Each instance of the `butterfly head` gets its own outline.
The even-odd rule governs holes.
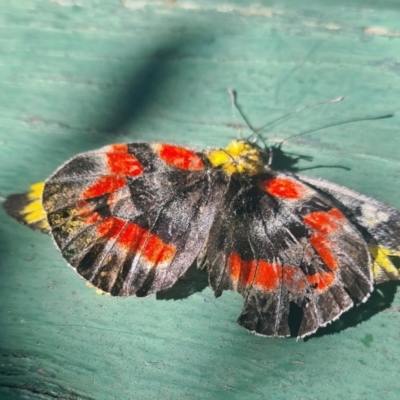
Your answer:
[[[216,149],[211,150],[206,154],[213,167],[222,169],[227,175],[240,174],[246,174],[252,176],[265,172],[268,168],[268,163],[267,161],[268,157],[266,151],[262,149],[257,145],[246,140],[234,140],[224,149]]]

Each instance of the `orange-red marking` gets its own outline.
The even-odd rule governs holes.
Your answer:
[[[232,252],[228,260],[228,266],[231,276],[234,281],[237,281],[239,286],[247,286],[253,283],[255,286],[259,286],[266,290],[273,290],[278,287],[282,272],[282,267],[278,264],[272,264],[262,260],[258,260],[258,267],[256,259],[247,261],[241,259],[238,253]]]
[[[270,178],[272,179],[267,179],[262,182],[262,186],[263,190],[267,192],[273,196],[278,197],[284,198],[288,200],[294,200],[301,199],[305,194],[306,190],[304,186],[300,184],[289,179],[283,178]]]
[[[233,281],[237,282],[239,287],[246,287],[253,284],[269,291],[279,288],[281,278],[282,280],[282,285],[285,285],[291,293],[296,294],[302,293],[306,290],[307,283],[313,286],[319,291],[325,290],[335,282],[335,274],[332,272],[327,272],[306,276],[300,268],[295,266],[285,265],[283,267],[279,264],[271,264],[263,260],[258,260],[258,267],[256,272],[257,261],[253,260],[246,261],[241,259],[237,253],[232,252],[228,260],[228,266],[231,277]]]
[[[324,273],[315,274],[307,277],[307,279],[310,285],[316,285],[316,290],[319,291],[323,291],[330,287],[334,282],[335,281],[335,277],[334,273],[330,272],[322,272]]]
[[[83,218],[84,223],[90,225],[90,224],[94,224],[101,220],[101,218],[102,218],[100,214],[96,212],[92,212],[94,213],[88,215]]]
[[[342,227],[340,226],[345,222],[345,218],[341,212],[337,209],[333,208],[327,212],[323,211],[319,211],[310,213],[304,216],[303,219],[304,223],[310,227],[325,235],[333,233]]]
[[[143,258],[150,263],[156,266],[159,264],[172,261],[173,258],[176,252],[176,248],[174,246],[164,243],[158,236],[149,233],[149,231],[131,222],[127,222],[119,218],[113,217],[108,217],[98,225],[97,230],[99,235],[108,239],[118,238],[116,243],[126,251],[131,251],[136,254],[140,252]]]
[[[119,153],[126,153],[128,152],[128,148],[127,144],[114,144],[107,147],[112,151],[110,152]]]
[[[121,192],[114,192],[110,194],[107,199],[107,204],[111,213],[112,213],[117,203],[119,198],[119,193]]]
[[[95,211],[94,207],[89,203],[84,200],[82,200],[77,203],[76,212],[76,214],[82,219],[85,224],[92,224],[96,223],[102,219],[101,215]]]
[[[332,270],[337,270],[338,266],[338,261],[334,251],[335,245],[330,238],[330,236],[335,234],[342,226],[346,220],[343,214],[337,208],[333,208],[327,212],[323,211],[318,211],[307,214],[303,218],[304,223],[314,230],[316,232],[310,235],[310,242],[313,247],[327,266]]]
[[[120,189],[126,185],[127,183],[125,178],[120,176],[102,176],[95,181],[93,185],[86,189],[82,195],[84,199],[96,198],[101,196],[115,191]]]
[[[321,258],[328,267],[332,270],[337,270],[338,266],[338,263],[336,258],[332,251],[334,244],[327,238],[317,233],[311,235],[309,239],[312,246],[318,253]]]
[[[97,232],[100,236],[105,238],[108,239],[112,239],[118,237],[124,227],[126,223],[125,221],[119,218],[113,217],[107,217],[97,225]]]
[[[237,253],[232,252],[228,260],[228,265],[230,273],[231,276],[234,281],[238,281],[240,276],[241,271],[242,261],[240,257]]]
[[[172,261],[176,251],[176,248],[163,242],[160,238],[155,235],[148,235],[148,231],[145,231],[141,237],[138,244],[138,248],[141,250],[143,257],[151,263],[156,265],[161,263],[168,262]]]
[[[204,166],[201,158],[192,151],[188,149],[172,145],[164,144],[159,147],[158,151],[159,157],[163,160],[168,164],[174,167],[185,170],[192,171],[202,170]]]
[[[282,268],[280,264],[272,264],[267,262],[263,260],[259,260],[256,275],[254,279],[254,283],[256,286],[260,286],[267,290],[272,290],[276,289],[279,285],[282,273]],[[254,265],[253,270],[256,266],[256,261],[251,261]]]
[[[328,211],[329,215],[336,219],[337,221],[342,220],[342,221],[346,220],[346,218],[338,209],[334,208],[333,208]]]
[[[108,172],[111,174],[129,176],[135,177],[141,175],[143,172],[143,168],[139,161],[132,155],[128,153],[106,153]]]

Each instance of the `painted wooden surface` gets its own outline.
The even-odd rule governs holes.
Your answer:
[[[307,133],[284,144],[285,151],[311,157],[292,164],[301,170],[312,167],[307,173],[341,183],[399,208],[400,174],[400,7],[398,1],[259,1],[256,5],[246,1],[56,0],[3,0],[0,4],[0,196],[25,190],[30,183],[44,179],[61,163],[77,153],[112,143],[134,141],[163,141],[198,146],[224,146],[237,135],[226,88],[237,88],[240,102],[255,126],[302,106],[344,94],[345,102],[305,112],[275,125],[267,135],[273,142],[301,133]],[[118,299],[97,295],[67,266],[47,236],[34,233],[12,221],[0,209],[0,399],[373,399],[378,398],[397,399],[400,388],[398,376],[400,357],[400,297],[396,283],[383,286],[368,301],[307,341],[256,338],[235,324],[242,302],[239,294],[227,293],[215,300],[202,275],[194,273],[171,292],[143,299]],[[390,119],[366,120],[391,113],[396,114]],[[291,165],[288,159],[276,159],[284,168]]]

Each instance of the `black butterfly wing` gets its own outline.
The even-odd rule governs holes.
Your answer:
[[[181,147],[162,144],[133,143],[128,145],[115,145],[74,157],[54,173],[46,182],[42,200],[52,235],[63,256],[78,273],[97,287],[116,296],[136,295],[143,296],[168,288],[186,271],[198,254],[208,234],[214,218],[215,210],[226,188],[226,182],[223,175],[210,174],[203,155]]]
[[[400,257],[400,211],[377,200],[342,186],[320,179],[299,175],[299,179],[322,193],[329,198],[331,202],[336,204],[342,211],[362,233],[368,245],[369,251],[373,260],[373,271],[376,284],[389,280],[400,280],[400,272],[393,262],[393,258]]]
[[[337,318],[354,304],[364,301],[373,289],[373,281],[370,258],[366,244],[362,236],[336,207],[329,200],[312,188],[287,175],[271,174],[255,178],[232,178],[230,186],[213,224],[200,263],[207,266],[211,286],[218,297],[224,289],[237,290],[244,298],[244,306],[238,322],[246,328],[259,334],[269,336],[290,336],[288,318],[291,301],[301,307],[303,314],[298,336],[303,338]]]

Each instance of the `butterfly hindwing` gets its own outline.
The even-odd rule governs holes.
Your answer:
[[[272,173],[259,177],[241,179],[237,181],[233,178],[228,192],[217,214],[209,236],[206,249],[203,253],[210,277],[210,283],[217,296],[224,290],[231,289],[239,291],[244,298],[244,306],[238,322],[251,331],[268,336],[290,336],[288,317],[291,301],[302,308],[303,316],[298,335],[303,338],[335,319],[354,304],[366,299],[372,290],[373,279],[371,274],[369,254],[363,237],[329,201],[316,191],[287,175],[276,175]]]
[[[373,263],[373,271],[375,283],[379,283],[391,280],[400,280],[400,271],[393,261],[400,256],[400,211],[377,200],[342,186],[320,179],[299,175],[298,178],[303,182],[322,192],[325,196],[329,196],[331,201],[337,204],[343,211],[347,218],[355,224],[362,233],[367,243],[368,247]]]
[[[216,207],[226,185],[223,175],[210,175],[206,173],[202,155],[187,149],[170,145],[133,143],[135,144],[107,146],[99,151],[84,153],[73,158],[56,171],[46,182],[43,195],[43,206],[46,212],[52,235],[63,256],[78,273],[99,288],[116,296],[132,295],[143,296],[170,287],[186,270],[196,257],[211,227]]]

